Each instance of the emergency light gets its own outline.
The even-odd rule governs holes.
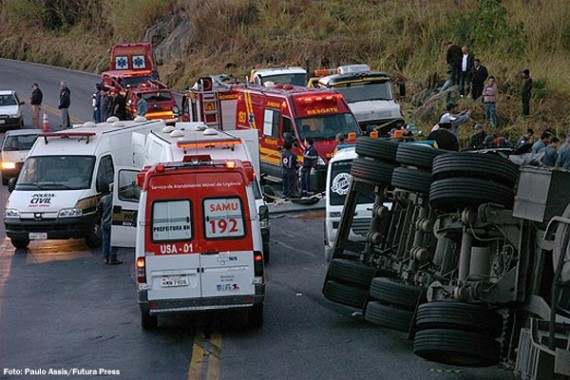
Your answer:
[[[241,145],[241,139],[222,139],[214,141],[179,141],[176,143],[177,147],[182,149],[203,148],[229,147]]]

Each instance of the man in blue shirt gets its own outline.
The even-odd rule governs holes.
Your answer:
[[[143,117],[147,114],[148,110],[148,106],[146,100],[143,98],[141,93],[137,93],[136,95],[138,100],[137,101],[137,115],[139,116],[143,116]]]
[[[283,181],[283,197],[286,198],[292,197],[294,194],[294,186],[296,182],[296,172],[298,164],[297,161],[297,156],[291,152],[292,146],[292,141],[285,141],[283,145],[284,150],[281,156],[282,177]]]

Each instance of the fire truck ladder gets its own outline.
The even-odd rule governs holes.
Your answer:
[[[221,111],[219,106],[219,102],[218,95],[216,91],[206,92],[202,92],[203,112],[204,118],[203,122],[209,126],[219,129],[222,127],[220,122],[221,118]]]

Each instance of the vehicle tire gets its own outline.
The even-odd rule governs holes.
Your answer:
[[[435,149],[429,145],[425,144],[409,143],[402,143],[399,144],[396,156],[396,161],[401,164],[431,170],[434,158],[438,156],[450,152],[446,150]]]
[[[86,245],[90,248],[97,248],[101,247],[102,243],[102,240],[100,230],[101,229],[100,225],[94,222],[91,226],[86,237],[85,236],[85,241]]]
[[[11,242],[13,246],[17,249],[26,249],[28,246],[30,242],[30,240],[26,238],[20,238],[22,239],[15,238],[11,238]]]
[[[151,315],[147,312],[145,312],[141,311],[141,325],[143,329],[148,330],[152,330],[157,328],[158,326],[158,317],[155,315]]]
[[[357,158],[352,162],[351,175],[355,178],[377,184],[383,184],[387,186],[391,183],[392,173],[397,166],[396,164],[386,162],[369,160],[361,158]]]
[[[463,152],[456,152],[443,155],[436,157],[433,162],[432,176],[434,180],[458,177],[462,177],[477,178],[496,181],[509,187],[513,187],[517,182],[519,175],[519,168],[511,162],[499,156],[492,154],[483,154]]]
[[[367,298],[368,292],[367,290],[360,287],[351,286],[330,280],[326,282],[323,292],[325,298],[338,303],[357,308],[363,308]]]
[[[372,280],[370,287],[370,297],[378,300],[384,303],[390,304],[406,308],[412,310],[416,308],[418,301],[424,297],[426,290],[422,287],[417,286],[405,283],[402,280],[385,277],[377,277]]]
[[[435,301],[420,305],[417,311],[416,318],[416,325],[418,330],[433,329],[443,328],[477,333],[488,336],[492,338],[496,338],[502,333],[502,320],[499,314],[490,309],[478,305],[449,301]]]
[[[425,194],[429,194],[430,188],[432,181],[431,173],[427,171],[411,169],[404,167],[398,167],[393,170],[391,185],[395,188],[417,193]]]
[[[362,136],[357,139],[357,143],[354,151],[361,157],[367,157],[376,159],[381,161],[394,162],[396,161],[396,155],[399,143],[392,141]]]
[[[260,328],[263,324],[264,319],[263,310],[263,304],[259,304],[261,305],[255,305],[249,309],[247,311],[247,318],[249,325],[255,328]]]
[[[367,306],[364,315],[364,319],[375,324],[399,331],[408,332],[410,329],[413,319],[414,312],[409,310],[400,309],[393,306],[385,305],[377,301],[370,301]]]
[[[514,193],[512,188],[496,182],[489,181],[473,178],[448,178],[432,182],[429,194],[430,203],[433,208],[444,211],[450,211],[467,207],[471,207],[475,208],[484,203],[494,203],[502,205],[508,208],[512,207],[514,199]]]
[[[453,365],[478,367],[481,366],[490,366],[498,363],[500,359],[500,351],[498,342],[487,336],[471,332],[445,329],[431,329],[427,330],[418,331],[415,335],[413,350],[415,354],[425,359],[436,362]]]
[[[333,259],[330,263],[328,269],[328,278],[332,280],[337,280],[344,283],[361,286],[367,289],[370,285],[376,271],[376,268],[368,266],[356,260],[340,259]]]

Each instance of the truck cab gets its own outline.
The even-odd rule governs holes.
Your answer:
[[[301,67],[289,66],[281,67],[258,68],[251,71],[249,79],[250,83],[270,87],[276,84],[288,84],[298,86],[306,86],[307,82],[307,71]]]

